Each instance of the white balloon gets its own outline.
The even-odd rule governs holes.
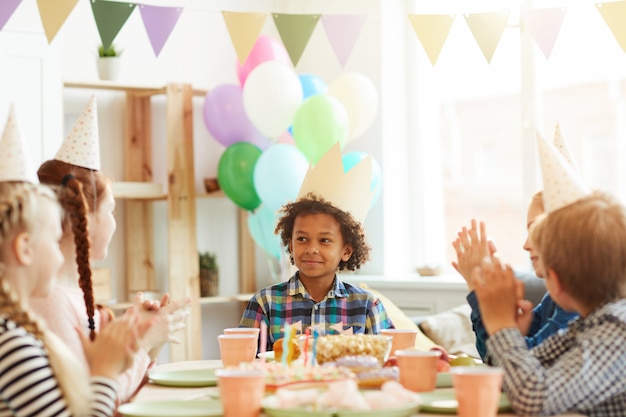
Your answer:
[[[346,144],[364,133],[372,125],[376,118],[378,109],[378,94],[375,86],[371,80],[362,74],[354,72],[349,72],[341,75],[332,81],[328,88],[327,94],[331,95],[340,100],[348,113],[350,130]]]
[[[302,102],[303,96],[302,87],[297,73],[290,67],[278,61],[265,61],[249,73],[243,88],[243,100],[244,108],[250,120],[259,131],[266,136],[275,139],[285,132],[292,123],[295,112]]]

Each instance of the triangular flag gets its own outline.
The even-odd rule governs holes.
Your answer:
[[[305,48],[316,25],[320,18],[320,14],[280,14],[274,13],[273,18],[274,22],[284,45],[287,50],[293,65],[296,66]]]
[[[169,37],[180,16],[183,8],[179,7],[165,7],[139,4],[139,7],[143,22],[154,52],[157,57],[160,53],[165,43]]]
[[[455,15],[445,14],[425,14],[421,15],[408,15],[414,31],[417,37],[420,41],[428,56],[433,66],[435,65],[442,48],[449,34],[449,32],[454,21]]]
[[[39,183],[39,181],[25,142],[18,127],[15,114],[14,107],[11,106],[2,137],[0,139],[0,181],[25,181],[33,183]]]
[[[0,3],[0,30],[2,30],[7,22],[20,4],[22,0],[2,0]]]
[[[132,3],[115,2],[102,0],[91,0],[92,11],[96,22],[103,47],[106,51],[110,47],[113,41],[135,8],[136,4]]]
[[[62,144],[54,159],[78,166],[94,170],[100,170],[100,154],[97,103],[95,96],[92,96],[89,102],[79,117],[74,124],[72,129]]]
[[[533,38],[547,59],[549,59],[554,45],[560,31],[566,11],[566,8],[550,8],[546,9],[533,9],[526,11],[522,17],[522,25]]]
[[[506,11],[496,12],[470,14],[464,15],[469,28],[489,64],[495,51],[499,43],[507,24],[510,12]]]
[[[261,31],[267,17],[267,13],[256,13],[236,12],[222,11],[223,18],[227,27],[230,37],[238,57],[240,65],[243,65],[254,45]]]
[[[336,15],[323,15],[321,18],[323,26],[330,44],[341,66],[344,67],[364,26],[366,15],[338,14]]]
[[[57,0],[53,1],[47,0],[37,0],[39,12],[48,42],[51,43],[61,27],[78,2],[78,0]]]
[[[616,2],[597,3],[596,6],[607,25],[622,48],[623,51],[626,52],[626,25],[624,24],[626,21],[626,1],[614,1]]]
[[[566,141],[559,123],[557,122],[553,139],[553,144],[560,152],[567,161],[574,169],[577,173],[580,172],[578,166]]]

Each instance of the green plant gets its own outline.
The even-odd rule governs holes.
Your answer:
[[[114,45],[110,45],[106,50],[102,44],[98,48],[99,57],[117,57],[121,55],[121,51],[116,49]]]
[[[209,270],[218,271],[218,267],[216,254],[211,252],[199,252],[199,268]]]

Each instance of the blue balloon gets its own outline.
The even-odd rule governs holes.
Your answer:
[[[300,74],[299,77],[303,92],[303,101],[309,97],[316,94],[322,94],[326,93],[327,89],[327,84],[319,77],[315,75],[311,74]]]
[[[247,221],[248,227],[251,235],[256,244],[260,246],[268,255],[279,260],[284,251],[280,237],[274,232],[277,221],[277,213],[264,205],[260,205],[255,211],[249,213]]]
[[[381,170],[380,166],[375,159],[371,156],[372,176],[370,190],[374,192],[370,207],[374,205],[377,200],[379,199],[382,186],[381,179]],[[361,151],[355,151],[353,152],[347,153],[342,156],[342,161],[344,168],[344,172],[347,172],[361,161],[369,155],[365,152]]]

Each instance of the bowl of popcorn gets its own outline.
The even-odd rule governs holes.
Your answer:
[[[334,362],[338,359],[345,356],[355,356],[366,355],[375,357],[379,362],[382,367],[388,359],[391,349],[392,337],[388,336],[369,334],[365,334],[341,335],[330,335],[318,337],[316,344],[316,362],[321,365],[327,362]],[[311,343],[308,348],[311,349]]]

